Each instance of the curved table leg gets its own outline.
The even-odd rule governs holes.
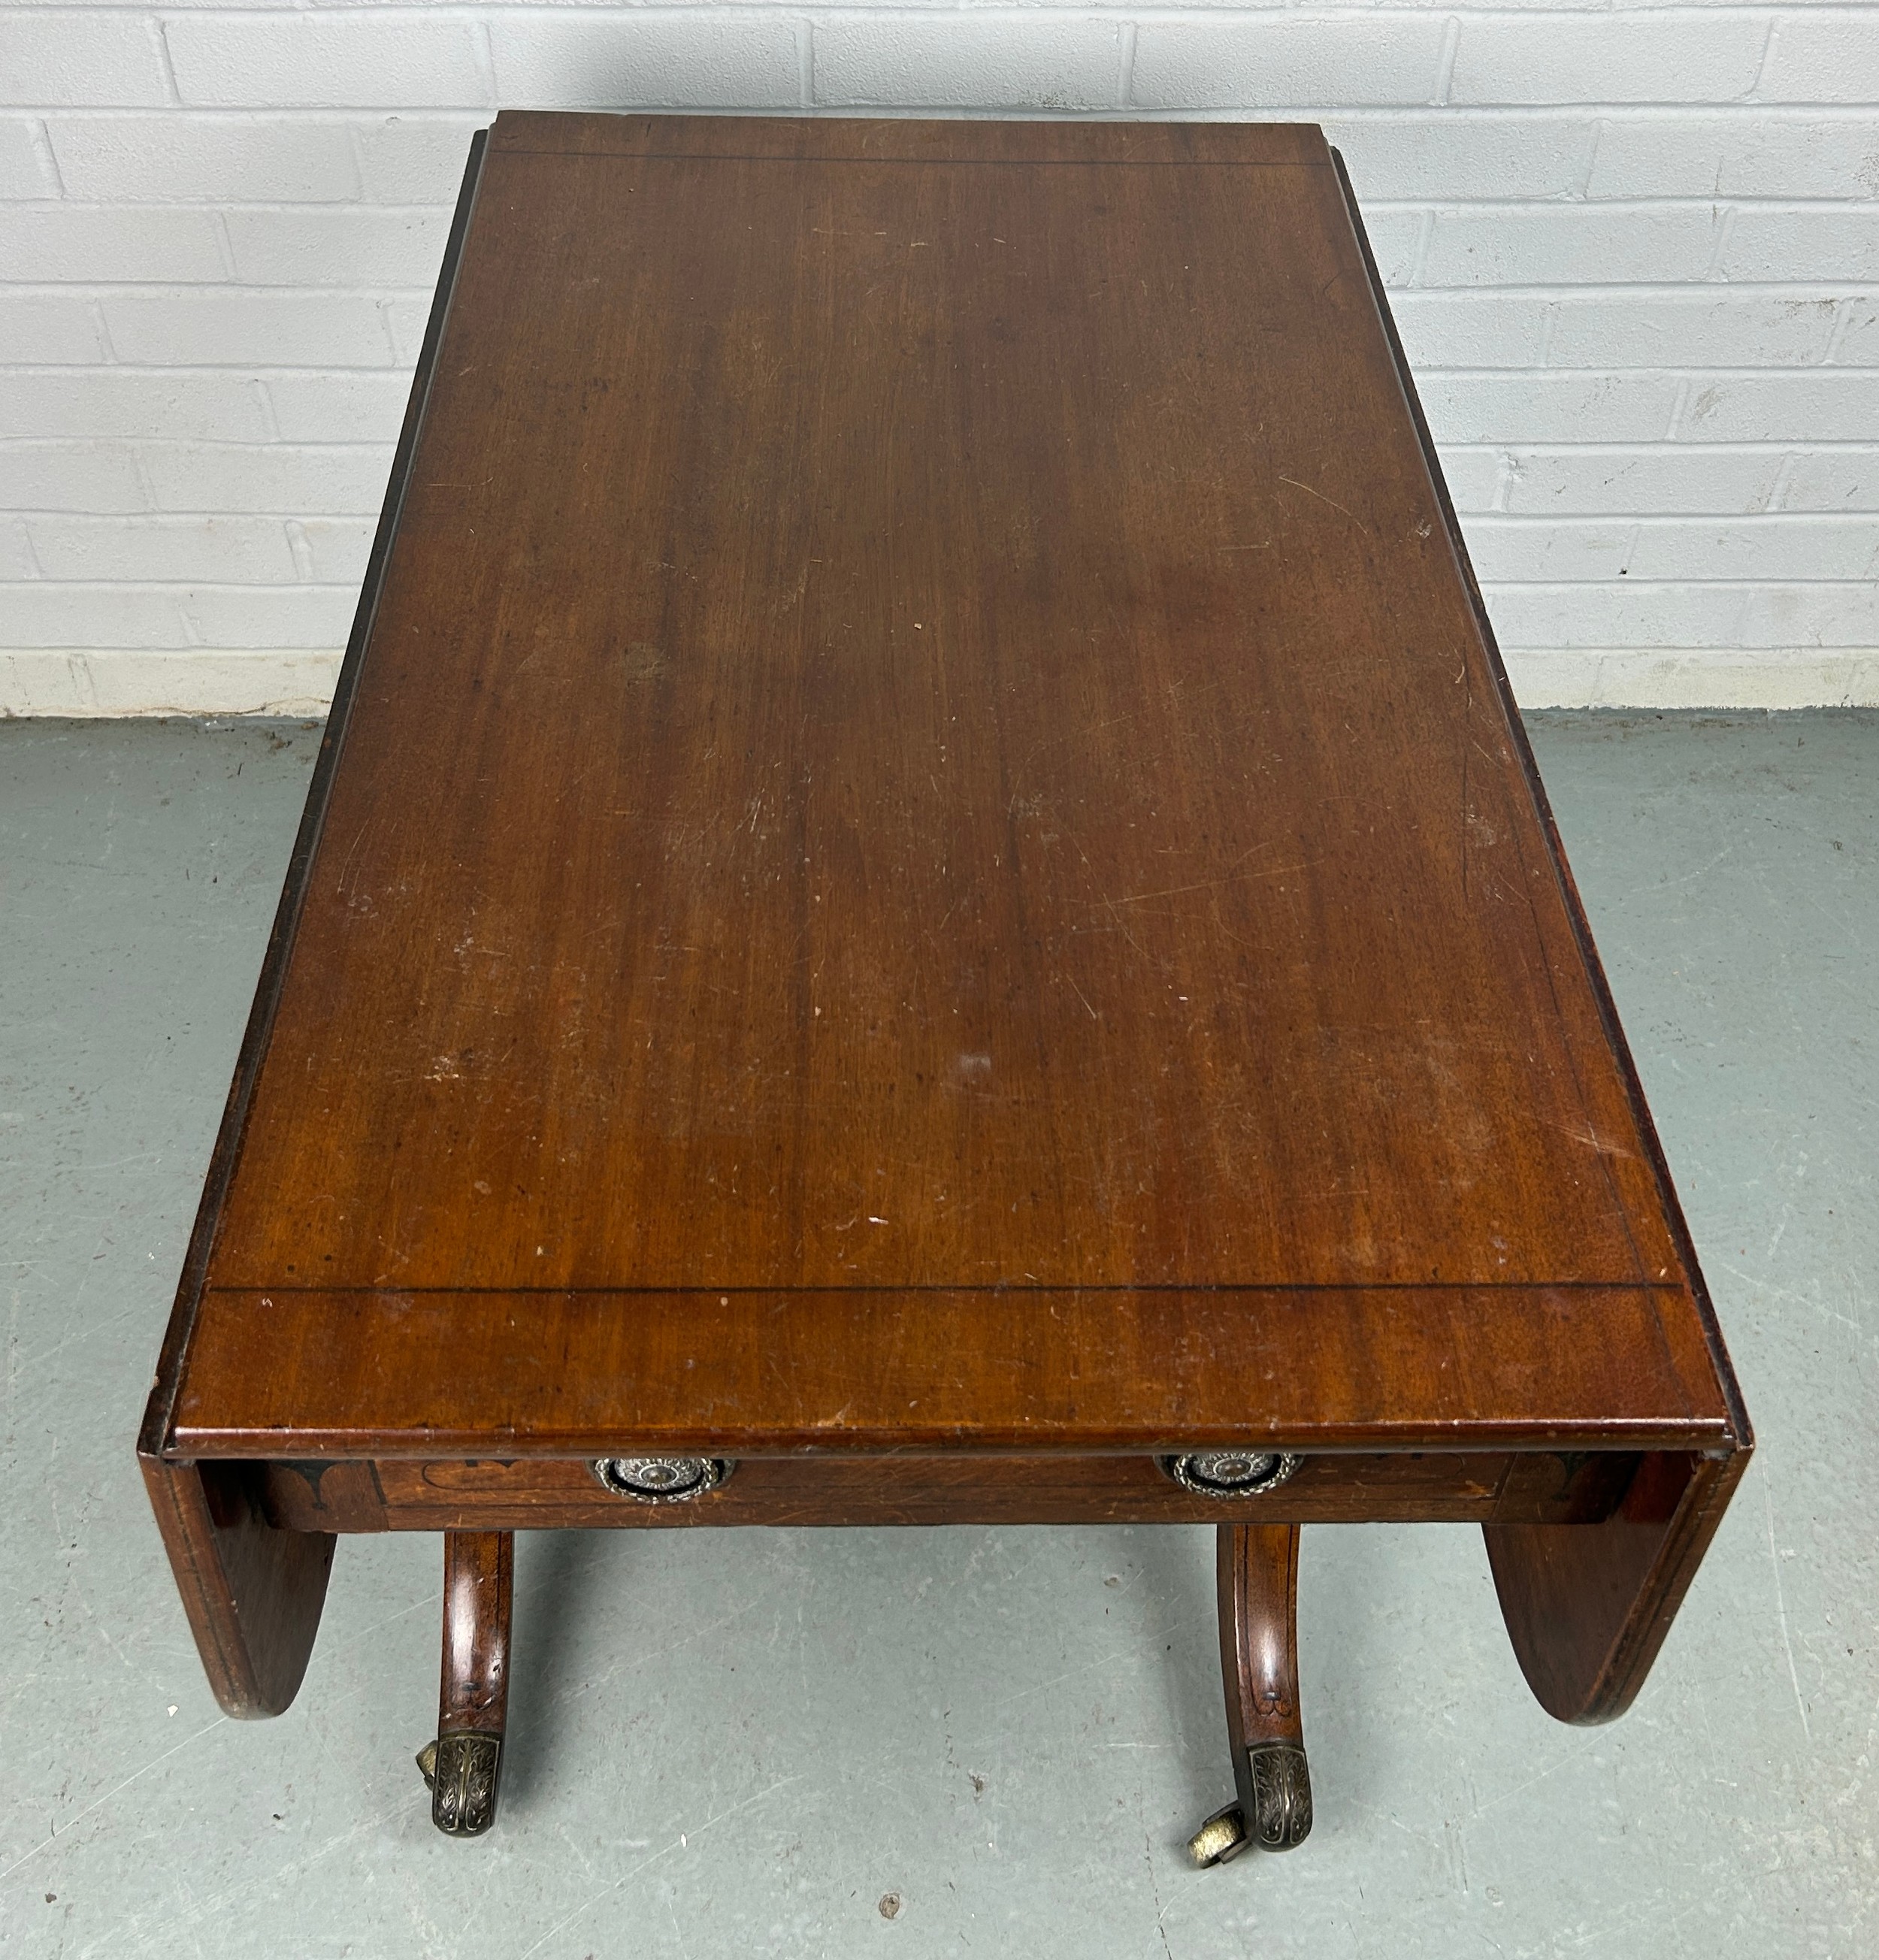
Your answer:
[[[291,1704],[303,1678],[320,1620],[336,1542],[333,1534],[278,1529],[267,1521],[259,1502],[252,1466],[232,1462],[177,1463],[140,1452],[140,1465],[204,1669],[220,1706],[231,1717],[252,1718],[278,1715]]]
[[[513,1533],[451,1532],[445,1533],[442,1656],[438,1737],[418,1756],[419,1767],[432,1790],[432,1822],[447,1835],[469,1838],[486,1831],[495,1822],[506,1717],[513,1568]]]
[[[1508,1631],[1527,1682],[1547,1713],[1566,1723],[1596,1723],[1622,1715],[1641,1688],[1751,1452],[1747,1446],[1716,1457],[1664,1452],[1644,1456],[1624,1498],[1612,1516],[1597,1523],[1484,1526],[1484,1535]]]
[[[1237,1799],[1208,1819],[1190,1841],[1190,1852],[1202,1867],[1224,1862],[1251,1847],[1276,1852],[1295,1847],[1307,1836],[1313,1821],[1310,1780],[1304,1745],[1297,1665],[1296,1589],[1301,1532],[1298,1526],[1222,1526],[1217,1533],[1217,1563],[1221,1647],[1228,1728]]]

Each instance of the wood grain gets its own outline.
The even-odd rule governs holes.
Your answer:
[[[146,1485],[189,1623],[211,1688],[225,1713],[240,1719],[263,1718],[282,1713],[291,1704],[304,1675],[320,1618],[336,1544],[332,1529],[315,1524],[305,1529],[277,1529],[263,1497],[263,1475],[258,1465],[169,1464],[147,1456],[141,1460]]]
[[[460,278],[459,339],[445,355],[276,1025],[277,1064],[265,1067],[210,1284],[458,1287],[1629,1281],[1669,1277],[1674,1255],[1622,1203],[1642,1156],[1591,1017],[1576,1061],[1550,971],[1571,933],[1486,674],[1414,447],[1362,438],[1390,363],[1329,169],[1208,173],[649,161],[495,152]]]
[[[632,1447],[680,1452],[974,1449],[1159,1450],[1240,1445],[1301,1449],[1723,1446],[1730,1421],[1686,1295],[1646,1289],[1298,1290],[989,1290],[900,1293],[858,1288],[747,1293],[212,1293],[205,1298],[175,1421],[179,1445],[194,1456],[605,1454]]]
[[[513,1583],[513,1538],[508,1532],[450,1532],[445,1534],[438,1726],[440,1737],[460,1729],[501,1734],[506,1728]]]
[[[1470,1288],[1502,1320],[1466,1358],[1483,1411],[1518,1375],[1532,1410],[1577,1419],[1542,1324],[1567,1286],[1585,1344],[1621,1355],[1657,1418],[1715,1427],[1727,1394],[1684,1367],[1702,1314],[1423,452],[1336,172],[1315,132],[783,124],[530,116],[498,123],[425,422],[207,1281],[218,1316],[251,1315],[241,1367],[196,1367],[168,1448],[248,1448],[240,1401],[301,1383],[293,1348],[330,1304],[354,1346],[350,1435],[395,1422],[410,1315],[459,1317],[490,1374],[572,1338],[591,1296],[854,1288],[895,1300],[897,1335],[954,1358],[951,1301],[963,1289],[1109,1291],[1117,1320],[1178,1328],[1192,1288],[1365,1289],[1380,1351],[1419,1312],[1435,1345]],[[491,1295],[526,1301],[510,1357],[482,1343]],[[1298,1312],[1290,1370],[1311,1380],[1315,1316]],[[737,1365],[762,1309],[719,1324]],[[1263,1350],[1271,1316],[1222,1332]]]
[[[1529,1685],[1546,1711],[1562,1721],[1588,1724],[1613,1720],[1629,1709],[1647,1676],[1749,1459],[1747,1449],[1698,1456],[1671,1452],[1645,1457],[1619,1507],[1596,1525],[1490,1524],[1483,1533],[1508,1631]]]
[[[1253,1527],[1228,1525],[1221,1527],[1216,1536],[1216,1573],[1221,1656],[1230,1743],[1237,1759],[1250,1748],[1272,1742],[1303,1746],[1302,1707],[1299,1688],[1296,1602],[1301,1532],[1296,1527]]]

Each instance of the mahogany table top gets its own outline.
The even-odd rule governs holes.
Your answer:
[[[1747,1433],[1674,1197],[1493,648],[1339,167],[1311,126],[921,123],[504,114],[474,170],[167,1359],[173,1454],[626,1448],[1114,1449],[1272,1440],[1321,1448],[1561,1441],[1706,1449]]]

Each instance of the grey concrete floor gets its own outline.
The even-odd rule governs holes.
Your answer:
[[[8,1955],[616,1957],[979,1953],[1186,1960],[1228,1955],[1867,1955],[1879,1950],[1879,716],[1781,717],[1540,717],[1534,740],[1760,1430],[1760,1452],[1637,1707],[1610,1728],[1557,1727],[1530,1700],[1501,1629],[1479,1533],[1460,1527],[1320,1528],[1306,1535],[1300,1628],[1318,1822],[1298,1853],[1193,1873],[1182,1838],[1228,1792],[1206,1532],[1123,1528],[539,1535],[520,1547],[511,1761],[497,1832],[470,1845],[437,1837],[411,1758],[435,1710],[440,1552],[431,1537],[342,1544],[314,1661],[295,1707],[269,1724],[223,1720],[205,1688],[133,1466],[132,1440],[317,737],[304,726],[0,724],[0,1282],[7,1317],[0,1584],[0,1938]]]

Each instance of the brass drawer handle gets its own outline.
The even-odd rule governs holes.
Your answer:
[[[1160,1459],[1161,1467],[1178,1484],[1196,1494],[1218,1498],[1246,1497],[1272,1491],[1290,1479],[1304,1459],[1293,1453],[1221,1451],[1185,1454]]]
[[[693,1499],[719,1486],[735,1468],[732,1459],[686,1456],[606,1457],[594,1461],[592,1468],[597,1479],[607,1491],[645,1502],[675,1503]]]

